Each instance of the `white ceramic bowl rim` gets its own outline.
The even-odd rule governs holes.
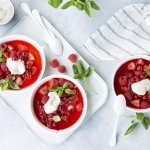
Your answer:
[[[8,35],[2,38],[0,38],[0,44],[5,43],[10,41],[19,40],[27,42],[34,46],[39,52],[41,57],[42,63],[42,69],[38,78],[34,83],[20,90],[6,90],[6,92],[20,92],[24,91],[29,88],[30,88],[38,82],[42,77],[44,73],[45,69],[46,62],[45,57],[44,51],[43,49],[37,42],[30,38],[26,36],[22,35]]]
[[[79,83],[79,82],[74,79],[73,78],[66,75],[50,75],[52,76],[47,76],[47,77],[42,79],[34,89],[31,95],[30,100],[30,104],[31,112],[38,125],[42,128],[47,132],[49,132],[59,134],[64,134],[70,132],[74,130],[78,127],[79,127],[86,115],[87,109],[87,97],[85,92],[83,88]],[[72,82],[78,87],[82,95],[83,99],[84,106],[83,109],[82,113],[79,119],[71,126],[67,128],[60,130],[58,130],[50,129],[41,123],[36,116],[34,110],[33,106],[33,102],[34,96],[37,90],[42,84],[51,79],[53,79],[54,78],[63,78]]]
[[[125,63],[133,59],[143,58],[141,59],[149,60],[150,62],[150,56],[146,55],[134,55],[136,56],[132,56],[130,57],[125,59],[120,63],[119,64],[116,68],[113,75],[113,83],[112,81],[113,84],[112,84],[115,95],[116,95],[116,93],[114,89],[114,83],[115,76],[119,68]],[[150,111],[150,108],[144,109],[138,109],[127,106],[127,109],[134,112],[146,112]]]

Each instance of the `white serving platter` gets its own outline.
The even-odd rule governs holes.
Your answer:
[[[66,66],[67,66],[67,70],[66,74],[73,77],[73,74],[70,61],[67,59],[69,54],[74,53],[78,54],[78,59],[82,60],[85,65],[88,66],[88,64],[78,53],[64,38],[61,34],[57,32],[55,28],[43,17],[43,19],[48,28],[53,31],[56,35],[62,42],[64,51],[62,56],[58,56],[58,57],[54,56],[48,47],[44,44],[42,40],[42,36],[43,32],[42,31],[39,27],[30,17],[26,16],[18,23],[6,33],[5,34],[0,36],[1,37],[3,37],[7,35],[18,34],[25,35],[32,38],[37,41],[40,45],[45,46],[44,51],[46,58],[46,67],[45,72],[43,77],[54,74],[59,74],[57,70],[50,67],[49,62],[50,60],[54,58],[58,58],[60,63]],[[27,126],[40,138],[46,143],[51,144],[59,144],[65,141],[68,137],[72,135],[72,133],[76,131],[75,130],[71,133],[61,134],[56,135],[58,134],[51,135],[43,130],[38,125],[33,118],[33,117],[30,111],[30,95],[33,89],[33,87],[24,91],[17,93],[14,92],[13,94],[8,91],[0,93],[1,98],[14,110],[23,118]],[[103,79],[95,72],[94,72],[90,78],[89,77],[88,81],[91,86],[98,93],[96,94],[87,92],[88,102],[88,109],[87,114],[82,125],[106,102],[106,100],[108,92],[107,86]]]

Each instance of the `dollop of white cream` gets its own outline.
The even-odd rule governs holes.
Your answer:
[[[14,7],[12,3],[10,2],[12,1],[6,0],[0,0],[0,24],[5,24],[9,22],[12,18],[14,14]]]
[[[138,82],[134,83],[131,85],[132,91],[139,95],[145,95],[147,91],[148,92],[150,89],[150,80],[149,79],[145,79],[143,80],[142,80]]]
[[[49,92],[48,97],[49,95],[49,99],[44,106],[44,110],[46,114],[48,114],[52,113],[57,110],[58,107],[60,103],[60,98],[56,92]]]
[[[20,59],[19,59],[15,61],[12,60],[12,58],[8,58],[6,62],[6,64],[8,68],[12,75],[13,74],[22,74],[26,71],[24,61],[23,61]]]

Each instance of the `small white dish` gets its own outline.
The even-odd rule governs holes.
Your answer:
[[[36,86],[33,90],[33,91],[30,98],[30,106],[31,112],[35,121],[36,121],[38,126],[43,129],[46,134],[44,136],[52,134],[61,135],[72,132],[73,131],[79,127],[83,121],[86,115],[87,109],[87,97],[85,92],[83,88],[78,81],[77,81],[71,77],[70,77],[66,75],[52,75],[42,79]],[[83,110],[81,115],[79,119],[71,126],[67,128],[60,130],[58,130],[50,129],[43,125],[37,118],[34,111],[33,104],[33,100],[36,92],[41,85],[47,81],[51,80],[52,79],[54,78],[62,78],[72,82],[73,83],[78,87],[82,95],[83,99]]]
[[[41,80],[42,77],[44,73],[46,64],[45,56],[44,52],[43,47],[40,46],[37,42],[30,38],[26,36],[20,35],[10,35],[6,36],[4,38],[0,38],[0,44],[1,44],[12,41],[17,40],[25,41],[25,42],[29,43],[35,47],[39,52],[42,60],[42,68],[39,76],[37,80],[32,84],[31,85],[24,88],[20,90],[7,90],[3,92],[10,92],[14,93],[15,92],[19,92],[17,93],[24,91],[29,88],[30,88],[36,84],[39,80]]]
[[[10,0],[0,0],[0,12],[2,16],[1,17],[0,21],[0,25],[4,25],[10,22],[12,19],[14,15],[14,6]],[[6,16],[3,16],[4,15]]]
[[[133,59],[144,58],[142,59],[149,60],[150,62],[150,56],[146,55],[134,55],[136,56],[132,56],[124,60],[120,63],[119,64],[116,68],[113,75],[112,82],[112,87],[115,94],[115,96],[117,96],[115,90],[114,91],[114,86],[115,76],[119,68],[125,63]],[[150,111],[150,108],[144,109],[138,109],[127,106],[126,106],[128,110],[135,112],[143,112],[144,113]]]

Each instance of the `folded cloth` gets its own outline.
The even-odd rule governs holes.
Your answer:
[[[117,12],[103,25],[83,44],[84,48],[93,56],[98,60],[108,60],[123,59],[129,56],[141,54],[150,54],[150,5],[140,4],[133,4],[124,7]]]

